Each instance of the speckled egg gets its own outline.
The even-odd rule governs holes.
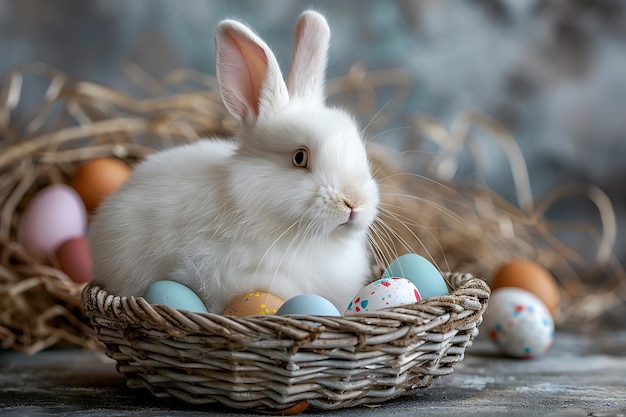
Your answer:
[[[164,280],[155,282],[149,286],[142,297],[149,303],[155,305],[165,305],[180,310],[185,310],[198,313],[206,313],[207,309],[197,294],[188,287],[175,281]]]
[[[276,312],[277,315],[298,315],[321,316],[340,316],[340,313],[333,303],[323,297],[313,294],[301,294],[287,300]]]
[[[420,255],[410,253],[401,256],[394,260],[385,271],[382,278],[401,277],[410,280],[417,288],[421,295],[422,299],[448,294],[448,287],[440,271],[429,261]]]
[[[85,235],[87,226],[87,213],[84,205],[80,197],[75,190],[63,183],[46,187],[37,194],[26,208],[18,226],[18,240],[32,256],[45,261],[51,260],[56,250],[67,240]]]
[[[236,298],[225,310],[223,315],[242,317],[258,315],[274,315],[284,302],[281,298],[266,292],[258,291]]]
[[[388,308],[412,304],[422,299],[420,293],[414,284],[409,280],[405,278],[391,277],[393,278],[383,278],[368,285],[358,292],[346,308],[345,315],[366,313]]]
[[[524,358],[538,357],[548,351],[552,344],[554,336],[554,323],[551,315],[547,308],[537,296],[525,290],[511,287],[496,289],[491,295],[488,307],[481,328],[486,330],[490,338],[496,345],[502,353],[513,357]]]

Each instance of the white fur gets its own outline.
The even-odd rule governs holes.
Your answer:
[[[223,99],[227,107],[241,123],[234,142],[221,139],[205,140],[152,155],[137,166],[128,182],[102,205],[92,224],[90,241],[96,281],[116,295],[141,295],[153,281],[172,279],[187,285],[199,294],[211,312],[221,313],[235,297],[254,291],[268,291],[284,299],[303,293],[318,294],[329,299],[341,310],[368,280],[370,271],[367,238],[368,229],[376,215],[379,200],[377,186],[371,176],[362,139],[352,118],[344,112],[324,106],[323,83],[329,32],[325,20],[318,13],[306,12],[300,19],[290,78],[295,85],[287,89],[273,54],[265,44],[245,26],[233,21],[224,21],[217,30],[218,79]],[[293,151],[303,147],[309,150],[309,169],[295,167],[292,162]]]

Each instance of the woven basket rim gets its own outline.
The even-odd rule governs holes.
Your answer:
[[[406,323],[414,322],[414,316],[421,313],[425,322],[432,321],[427,316],[439,317],[447,313],[458,313],[465,309],[482,314],[490,294],[490,288],[482,278],[478,278],[468,273],[449,273],[444,275],[455,280],[449,294],[421,300],[413,304],[383,309],[378,311],[338,316],[288,315],[283,316],[273,315],[264,315],[241,317],[221,315],[216,313],[198,313],[180,309],[176,309],[163,305],[155,305],[148,303],[142,296],[123,296],[111,294],[99,284],[92,282],[85,286],[82,293],[82,300],[90,319],[97,309],[101,313],[113,311],[115,305],[122,305],[127,307],[125,313],[142,311],[147,312],[147,316],[158,320],[162,318],[169,320],[183,317],[200,319],[205,318],[217,320],[228,320],[234,323],[259,322],[273,322],[283,324],[299,324],[308,329],[312,328],[311,323],[331,325],[331,332],[333,323],[350,323],[371,325],[373,320],[395,320]]]
[[[428,386],[435,379],[453,372],[453,366],[462,360],[466,348],[473,343],[491,292],[485,281],[468,274],[445,274],[452,291],[449,295],[430,298],[413,304],[370,313],[346,316],[281,316],[271,315],[236,317],[186,311],[147,303],[142,297],[114,296],[92,282],[81,293],[86,313],[96,330],[97,338],[106,345],[105,353],[118,362],[117,369],[128,377],[127,386],[147,388],[155,397],[173,397],[191,404],[220,403],[232,408],[284,410],[305,401],[315,409],[335,409],[383,402]]]

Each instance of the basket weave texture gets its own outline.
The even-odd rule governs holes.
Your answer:
[[[363,404],[376,404],[429,386],[434,379],[452,373],[454,365],[460,362],[476,335],[489,297],[489,288],[485,282],[468,274],[446,274],[451,290],[449,295],[431,298],[414,304],[362,315],[337,317],[297,316],[255,316],[243,318],[176,310],[166,306],[151,305],[140,297],[121,297],[113,295],[93,284],[86,287],[82,294],[86,313],[96,330],[98,339],[106,345],[106,354],[117,361],[117,370],[127,376],[129,387],[147,387],[156,397],[174,397],[191,404],[219,403],[238,409],[285,409],[306,400],[315,409],[337,409]]]

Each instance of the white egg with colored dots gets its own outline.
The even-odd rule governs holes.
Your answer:
[[[354,296],[345,311],[345,315],[368,313],[383,309],[405,305],[413,304],[421,300],[421,294],[412,282],[404,278],[393,277],[380,279],[366,286]]]
[[[289,299],[277,310],[276,315],[297,315],[320,316],[340,316],[340,313],[336,307],[328,300],[323,297],[313,294],[300,294]]]
[[[143,298],[149,303],[155,305],[165,305],[180,310],[185,310],[198,313],[207,313],[207,308],[198,296],[191,289],[184,285],[174,281],[163,280],[152,283],[143,294]]]
[[[490,338],[502,353],[512,357],[523,358],[531,358],[539,356],[547,352],[552,344],[554,336],[554,324],[551,314],[541,300],[533,294],[525,290],[512,287],[503,287],[492,292],[488,307],[484,315],[484,320],[480,331],[486,331]]]
[[[424,299],[448,294],[448,287],[441,273],[432,263],[422,256],[415,254],[405,254],[394,260],[385,271],[382,278],[401,277],[410,280],[418,289],[423,300]]]

